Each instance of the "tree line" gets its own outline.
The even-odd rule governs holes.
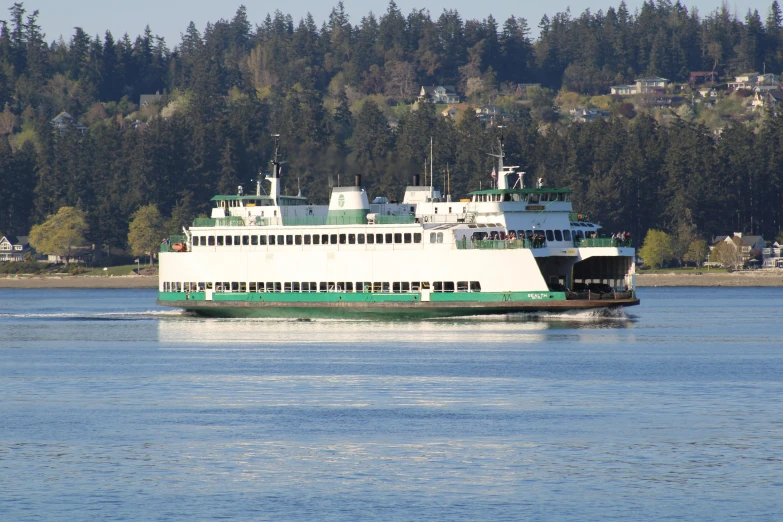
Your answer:
[[[468,83],[497,93],[504,84],[537,81],[553,88],[600,73],[603,80],[627,80],[638,74],[661,74],[683,79],[689,70],[720,67],[727,71],[780,63],[780,12],[775,1],[750,56],[744,50],[758,14],[740,22],[721,9],[702,18],[678,3],[648,2],[632,15],[624,5],[575,18],[564,12],[542,21],[540,39],[532,42],[525,19],[512,17],[500,25],[492,18],[463,21],[456,11],[445,11],[436,19],[419,9],[404,17],[392,1],[382,17],[366,16],[353,26],[340,3],[320,28],[309,15],[297,23],[278,11],[253,28],[241,6],[233,19],[210,23],[202,33],[191,23],[174,50],[149,30],[135,39],[91,38],[78,28],[71,40],[47,43],[33,14],[17,3],[10,8],[10,21],[0,24],[0,172],[0,231],[22,235],[66,205],[84,210],[88,224],[87,239],[101,247],[126,247],[130,220],[139,207],[155,205],[174,231],[208,209],[209,199],[215,192],[234,193],[238,185],[250,186],[267,165],[273,145],[271,134],[281,134],[285,146],[284,187],[291,194],[300,189],[315,202],[326,203],[330,186],[361,172],[371,194],[400,198],[412,175],[428,169],[430,137],[435,141],[434,181],[457,197],[490,184],[491,158],[486,155],[499,135],[504,134],[509,164],[519,165],[529,181],[542,176],[547,185],[572,187],[576,206],[612,231],[627,230],[636,243],[652,228],[672,232],[684,253],[693,239],[738,230],[773,237],[781,230],[783,118],[769,113],[758,130],[731,123],[718,136],[700,125],[672,116],[663,124],[644,113],[579,124],[552,123],[527,104],[510,104],[505,127],[487,127],[470,113],[456,121],[442,117],[429,102],[396,112],[390,123],[389,104],[411,101],[420,85],[455,83],[464,93]],[[53,129],[50,119],[64,108],[87,127]],[[162,106],[150,110],[133,106],[140,93],[164,92]],[[575,66],[593,70],[574,75]]]

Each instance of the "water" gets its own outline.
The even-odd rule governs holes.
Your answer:
[[[155,307],[153,290],[0,290],[0,520],[424,520],[780,520],[783,515],[783,289],[655,289],[640,290],[643,305],[618,314],[589,313],[417,322],[206,320]]]

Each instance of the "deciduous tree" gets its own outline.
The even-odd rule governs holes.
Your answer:
[[[32,227],[29,238],[30,244],[40,253],[64,256],[67,268],[69,264],[69,259],[74,247],[85,244],[85,235],[88,229],[85,215],[80,209],[65,206],[59,209],[57,213],[48,217],[44,223]]]
[[[644,258],[644,263],[654,268],[662,266],[663,262],[672,258],[674,254],[671,237],[665,232],[653,229],[647,233],[642,247],[639,252],[640,257]]]
[[[134,255],[149,255],[151,264],[154,264],[154,257],[161,242],[161,239],[165,233],[166,224],[159,211],[156,205],[150,204],[140,208],[134,213],[129,227],[128,240],[129,247]]]

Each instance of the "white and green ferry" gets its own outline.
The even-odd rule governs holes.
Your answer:
[[[358,175],[353,186],[334,187],[328,205],[311,205],[301,196],[280,195],[280,165],[276,151],[272,174],[265,176],[271,187],[266,194],[259,179],[255,194],[215,195],[211,218],[199,218],[179,236],[173,236],[161,246],[158,303],[213,317],[261,317],[416,318],[496,314],[549,310],[566,310],[639,305],[635,292],[635,250],[613,239],[596,237],[600,226],[573,212],[568,189],[524,186],[522,173],[504,165],[501,143],[496,188],[472,192],[467,199],[453,201],[431,185],[421,186],[416,175],[400,204],[378,196],[371,203]]]

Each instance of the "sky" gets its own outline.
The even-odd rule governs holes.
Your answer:
[[[153,34],[164,36],[170,49],[179,43],[181,34],[192,20],[201,32],[208,22],[233,18],[238,6],[243,3],[247,8],[249,20],[254,24],[260,24],[267,14],[279,8],[284,14],[291,14],[296,22],[310,11],[319,27],[338,0],[290,0],[278,3],[249,0],[136,0],[132,2],[113,0],[22,0],[28,13],[39,9],[39,22],[48,41],[57,40],[62,35],[67,42],[73,34],[73,27],[80,26],[91,36],[100,35],[102,40],[105,31],[110,30],[116,39],[127,32],[133,39],[144,31],[145,26],[149,24]],[[395,0],[398,6],[405,16],[414,9],[428,8],[434,20],[445,9],[457,9],[463,19],[482,19],[491,14],[501,23],[511,15],[527,19],[535,38],[538,24],[544,14],[551,16],[570,7],[573,14],[577,15],[589,7],[593,11],[618,5],[621,0],[608,0],[604,3],[589,2],[585,0],[551,0],[547,2],[525,2],[506,0],[496,0],[486,4],[472,0]],[[358,23],[362,17],[371,11],[378,16],[386,11],[388,0],[344,0],[344,6],[352,24]],[[772,0],[754,4],[749,0],[727,1],[731,10],[742,18],[749,8],[758,10],[764,21]],[[690,8],[696,7],[703,16],[721,6],[720,0],[685,0],[681,2]],[[0,19],[8,19],[8,9],[14,1],[5,0],[6,9],[0,10]],[[642,0],[625,0],[632,12],[642,4]]]

